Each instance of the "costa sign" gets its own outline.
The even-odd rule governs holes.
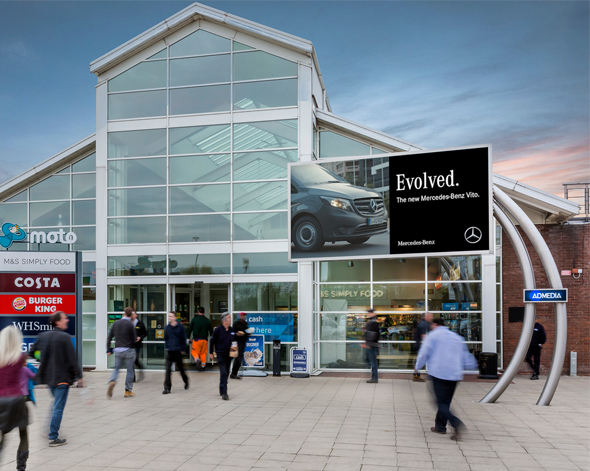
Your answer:
[[[51,314],[61,310],[67,314],[75,314],[76,310],[76,303],[75,295],[27,295],[17,296],[16,295],[0,295],[0,314]]]
[[[75,274],[60,274],[18,273],[3,273],[0,277],[0,293],[29,293],[33,292],[44,293],[75,293],[76,289],[76,278]]]

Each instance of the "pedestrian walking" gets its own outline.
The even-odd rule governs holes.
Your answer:
[[[430,428],[433,433],[445,434],[448,422],[454,430],[451,439],[458,440],[466,428],[462,421],[452,414],[450,406],[458,382],[463,379],[463,371],[477,369],[477,362],[467,349],[464,339],[451,331],[445,326],[443,318],[434,318],[432,324],[432,330],[425,338],[421,345],[416,364],[415,371],[426,365],[433,384],[434,393],[438,408],[435,420],[435,426]]]
[[[29,452],[29,448],[27,428],[28,424],[28,412],[26,392],[23,396],[22,386],[23,370],[23,361],[26,361],[26,355],[21,352],[21,347],[23,340],[22,333],[12,325],[4,328],[0,333],[0,457],[5,436],[15,428],[19,429],[20,442],[17,450],[16,467],[17,471],[25,471]]]
[[[133,390],[135,351],[136,333],[133,324],[132,317],[134,310],[129,307],[125,307],[122,318],[114,322],[107,337],[107,355],[115,354],[115,366],[110,378],[107,391],[107,397],[111,398],[120,369],[125,364],[126,370],[124,398],[130,398],[134,396]],[[113,337],[115,338],[115,349],[110,348]]]
[[[41,333],[30,350],[31,356],[39,351],[40,359],[40,367],[35,381],[39,384],[47,384],[54,398],[49,434],[49,446],[55,447],[67,444],[65,439],[59,438],[59,432],[63,415],[69,392],[69,387],[77,380],[79,388],[83,386],[82,369],[78,362],[73,346],[72,339],[66,332],[69,321],[68,317],[64,312],[58,311],[48,318],[53,330]]]
[[[417,325],[414,334],[415,345],[414,346],[415,351],[418,352],[420,348],[422,342],[425,338],[428,333],[431,329],[431,324],[433,317],[432,313],[426,312]],[[424,382],[424,380],[421,376],[419,372],[415,369],[413,377],[413,382]]]
[[[378,364],[379,342],[380,331],[378,322],[377,321],[377,315],[373,309],[369,309],[367,312],[367,319],[364,330],[365,330],[365,343],[364,345],[366,358],[371,368],[371,379],[366,381],[368,383],[378,383]]]
[[[197,315],[193,317],[189,325],[188,336],[193,338],[191,348],[191,353],[194,359],[198,371],[204,371],[206,366],[206,360],[208,340],[209,337],[213,332],[211,321],[204,315],[205,311],[203,307],[199,307],[197,310]]]
[[[136,340],[135,345],[135,357],[134,368],[137,373],[134,378],[134,382],[141,381],[143,378],[143,365],[141,361],[141,356],[143,343],[143,339],[147,337],[147,329],[144,323],[140,320],[136,311],[133,311],[132,318],[135,329]]]
[[[176,369],[179,371],[184,382],[184,390],[189,389],[189,381],[184,369],[182,356],[186,348],[186,331],[184,326],[178,322],[175,311],[168,312],[168,323],[165,328],[164,335],[166,354],[166,369],[163,394],[169,394],[171,391],[171,380],[172,364],[176,364]]]
[[[237,341],[238,353],[237,357],[234,358],[230,377],[234,379],[242,380],[242,378],[237,375],[242,364],[243,360],[246,342],[250,335],[250,329],[246,319],[247,314],[241,311],[238,315],[238,319],[234,322],[233,327],[235,334],[235,341]]]
[[[526,355],[525,360],[533,370],[533,373],[530,379],[533,380],[539,380],[541,357],[541,352],[543,344],[546,342],[546,333],[543,325],[538,322],[535,322],[534,329],[530,344]],[[532,358],[535,361],[531,361]]]
[[[228,312],[224,312],[221,317],[222,325],[216,327],[211,338],[210,348],[210,352],[217,360],[219,366],[220,378],[219,392],[223,400],[229,400],[227,385],[231,361],[230,352],[231,346],[235,339],[235,333],[231,323],[231,314]]]

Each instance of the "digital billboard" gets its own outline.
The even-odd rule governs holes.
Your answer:
[[[366,258],[389,258],[400,256],[486,254],[493,253],[492,180],[490,145],[465,148],[399,153],[376,157],[372,156],[289,163],[289,204],[290,208],[289,243],[289,257],[291,261],[359,259]]]

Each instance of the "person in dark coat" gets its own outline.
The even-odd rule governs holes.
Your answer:
[[[231,360],[230,353],[231,346],[235,339],[235,333],[231,323],[231,314],[228,312],[224,312],[221,317],[222,325],[216,327],[211,338],[210,347],[210,353],[217,358],[220,374],[220,381],[219,392],[223,400],[229,400],[227,384],[229,373]]]
[[[414,338],[415,342],[414,347],[415,352],[419,352],[421,344],[431,329],[431,323],[433,318],[433,314],[429,312],[426,312],[419,322],[414,332]],[[424,379],[420,377],[420,372],[416,371],[413,376],[413,382],[424,382]]]
[[[133,311],[132,318],[135,328],[136,335],[135,352],[135,363],[134,361],[135,370],[139,372],[134,379],[134,381],[141,381],[143,378],[143,364],[141,363],[140,356],[142,348],[142,343],[144,338],[146,338],[148,333],[145,324],[139,319],[136,311]]]
[[[107,355],[115,354],[115,366],[108,384],[107,397],[111,398],[119,372],[125,362],[126,369],[125,388],[124,398],[130,398],[136,395],[132,392],[134,376],[135,348],[136,336],[133,324],[132,317],[134,311],[131,307],[126,307],[122,318],[114,322],[107,337]],[[113,336],[115,339],[115,348],[111,349],[110,347]]]
[[[184,388],[185,390],[189,389],[189,381],[184,369],[182,356],[186,348],[186,331],[184,326],[177,321],[176,313],[172,311],[168,313],[168,324],[165,328],[164,336],[166,353],[166,369],[163,394],[169,394],[171,391],[171,376],[172,364],[176,363],[176,368],[180,373],[185,385]]]
[[[542,345],[546,342],[546,333],[544,327],[539,322],[535,322],[534,329],[530,344],[526,355],[525,360],[533,370],[533,373],[530,379],[533,380],[539,380]]]
[[[21,353],[21,347],[23,340],[21,332],[13,326],[4,328],[0,333],[0,457],[5,435],[15,428],[19,428],[20,442],[17,451],[17,471],[24,471],[29,454],[29,448],[27,428],[28,424],[28,409],[26,403],[26,398],[22,393],[22,376],[23,362],[26,358],[25,354]]]
[[[59,439],[59,431],[70,387],[77,380],[79,386],[83,386],[82,369],[77,360],[70,335],[65,332],[69,322],[69,317],[63,312],[59,311],[48,317],[53,330],[41,333],[31,348],[30,354],[34,355],[38,351],[40,355],[40,365],[36,380],[37,384],[47,384],[54,398],[49,437],[49,446],[59,446],[66,444],[66,439]]]
[[[243,361],[246,342],[250,335],[249,332],[249,326],[246,320],[247,313],[243,312],[240,312],[237,320],[233,323],[233,328],[235,332],[235,340],[237,341],[238,351],[238,356],[233,361],[232,371],[230,377],[234,379],[242,380],[238,373]]]
[[[365,326],[365,345],[364,343],[366,357],[371,369],[371,379],[366,381],[368,383],[378,383],[378,360],[377,358],[379,350],[379,339],[380,333],[379,324],[377,320],[377,315],[373,309],[369,309],[367,312],[367,320]]]

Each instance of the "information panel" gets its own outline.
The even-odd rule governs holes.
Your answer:
[[[242,366],[248,368],[264,368],[264,345],[265,337],[262,335],[250,335],[245,344],[243,363]]]
[[[289,198],[291,213],[289,232],[290,260],[346,260],[364,258],[388,258],[407,255],[442,255],[493,254],[493,243],[491,148],[487,146],[465,148],[393,154],[377,158],[370,156],[289,164]]]

